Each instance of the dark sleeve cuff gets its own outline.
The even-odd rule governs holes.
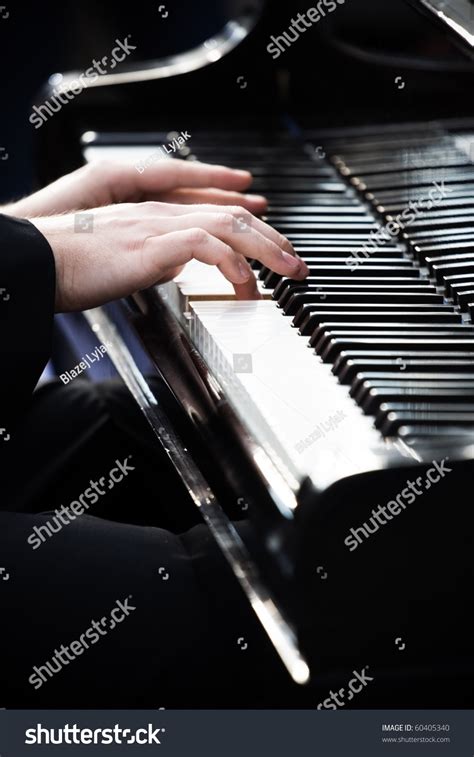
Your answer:
[[[24,408],[50,356],[56,284],[54,255],[47,240],[30,222],[0,214],[0,340],[1,360],[0,381],[0,428],[13,424]]]

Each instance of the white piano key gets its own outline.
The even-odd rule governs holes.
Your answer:
[[[194,302],[191,306],[191,337],[211,370],[222,385],[240,417],[259,440],[263,440],[266,451],[298,479],[308,475],[320,486],[330,486],[337,469],[337,477],[346,476],[380,467],[379,456],[386,454],[386,445],[370,418],[365,416],[348,394],[347,387],[340,385],[332,374],[329,366],[322,363],[307,346],[307,342],[291,326],[291,319],[285,318],[273,302],[258,301],[254,302]]]

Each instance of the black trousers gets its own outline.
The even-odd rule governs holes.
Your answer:
[[[1,503],[0,524],[0,652],[1,656],[0,707],[294,707],[301,695],[283,669],[218,548],[187,498],[166,457],[159,451],[146,424],[124,386],[114,381],[96,385],[78,378],[67,387],[56,381],[38,389],[19,429],[1,451],[0,478]]]

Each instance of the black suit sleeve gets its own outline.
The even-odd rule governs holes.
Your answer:
[[[0,214],[0,350],[1,354],[0,385],[0,429],[11,427],[27,402],[49,358],[50,353],[55,295],[55,266],[53,253],[47,240],[30,222]]]

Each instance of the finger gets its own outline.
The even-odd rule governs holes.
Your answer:
[[[250,266],[237,255],[231,247],[202,228],[191,227],[159,236],[151,236],[146,239],[140,256],[134,256],[137,261],[136,265],[141,267],[146,283],[140,286],[149,286],[166,276],[168,270],[185,265],[193,258],[209,265],[215,265],[231,283],[241,285],[247,283],[253,274]]]
[[[308,269],[298,256],[292,255],[266,236],[251,226],[241,227],[238,222],[230,213],[214,213],[196,212],[159,219],[159,228],[163,234],[178,229],[201,228],[225,243],[236,252],[248,258],[254,258],[259,260],[273,271],[289,278],[302,279],[308,275]]]
[[[258,288],[255,274],[251,269],[251,275],[248,281],[242,284],[233,284],[237,300],[253,300],[262,299],[262,296]]]
[[[146,169],[140,174],[135,171],[138,186],[145,192],[163,192],[175,189],[179,187],[196,188],[208,188],[212,187],[227,190],[242,191],[248,188],[252,181],[251,172],[228,168],[224,166],[201,163],[194,161],[169,160],[162,160]],[[130,167],[131,172],[136,170]]]
[[[296,254],[292,245],[288,239],[267,223],[257,218],[244,208],[240,206],[225,206],[221,208],[223,212],[233,217],[234,221],[228,220],[234,231],[243,233],[252,229],[256,230],[272,241],[288,253],[292,255]],[[213,215],[220,214],[221,209],[217,210],[216,206],[211,204],[205,204],[192,207],[176,204],[157,203],[155,208],[154,203],[149,203],[149,209],[151,213],[158,212],[160,216],[165,216],[170,215],[177,216],[188,215],[198,213],[205,213]]]
[[[258,195],[244,194],[211,188],[196,189],[180,188],[164,194],[157,195],[156,198],[150,197],[150,199],[156,199],[164,202],[186,204],[211,204],[229,206],[239,205],[253,213],[259,214],[265,212],[268,206],[268,202],[265,197]]]

